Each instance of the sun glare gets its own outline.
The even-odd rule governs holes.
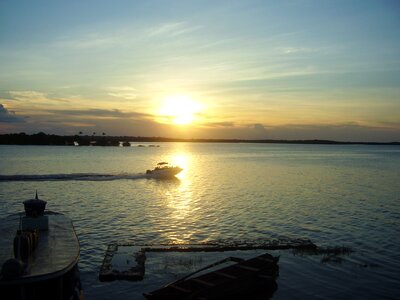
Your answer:
[[[188,96],[182,95],[176,95],[170,96],[165,98],[163,103],[160,109],[160,114],[163,119],[169,123],[177,124],[182,125],[192,124],[195,120],[196,115],[201,109],[200,104],[196,102]]]

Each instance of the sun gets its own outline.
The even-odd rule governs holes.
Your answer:
[[[201,105],[195,101],[191,97],[184,95],[173,95],[165,98],[161,107],[159,113],[161,117],[165,122],[180,125],[186,125],[191,124],[195,121],[196,115],[201,109]]]

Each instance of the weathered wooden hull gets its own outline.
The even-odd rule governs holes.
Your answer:
[[[279,268],[277,264],[278,259],[268,254],[266,254],[231,265],[199,276],[177,281],[152,292],[143,294],[148,300],[161,299],[251,299],[262,295],[264,299],[269,299],[278,287],[274,279],[278,276]]]

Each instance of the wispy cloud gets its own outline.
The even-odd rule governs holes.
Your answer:
[[[60,110],[46,110],[46,112],[51,114],[56,115],[61,118],[70,117],[81,117],[86,119],[89,118],[108,118],[129,119],[127,118],[136,119],[145,119],[151,117],[151,115],[143,113],[135,112],[125,112],[118,109],[97,109],[94,108],[90,109],[82,109]]]
[[[20,114],[32,116],[35,115],[48,114],[44,111],[51,108],[60,109],[66,108],[78,103],[80,99],[76,99],[73,97],[68,98],[60,97],[51,97],[44,93],[36,91],[31,91],[9,91],[7,97],[4,97],[3,103],[10,106],[15,111]]]
[[[127,99],[128,100],[132,100],[137,98],[138,93],[136,89],[131,87],[126,86],[122,86],[120,87],[110,87],[109,90],[108,95],[119,98]]]
[[[154,27],[148,30],[148,34],[150,37],[159,36],[176,36],[181,35],[192,32],[198,30],[203,27],[199,26],[191,26],[185,22],[171,22],[169,23],[164,23]]]
[[[59,39],[52,45],[63,48],[70,48],[79,50],[102,47],[109,46],[113,45],[119,41],[119,36],[117,35],[106,34],[92,33],[87,33],[89,34],[72,37],[66,36]]]
[[[281,47],[277,48],[277,50],[278,53],[289,54],[305,54],[316,53],[321,51],[321,49],[304,47]]]
[[[35,91],[28,90],[22,91],[23,90],[19,91],[9,91],[8,93],[10,96],[11,100],[18,102],[19,102],[24,105],[31,104],[43,104],[47,106],[50,105],[59,105],[63,103],[65,104],[70,102],[70,99],[59,97],[49,97],[46,93]]]
[[[34,100],[38,101],[42,100],[46,101],[48,100],[45,94],[40,92],[34,91],[10,91],[8,92],[12,99],[18,101],[25,101]]]

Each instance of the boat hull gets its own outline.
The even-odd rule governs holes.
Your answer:
[[[44,278],[32,282],[26,281],[15,281],[0,285],[0,294],[2,299],[13,300],[34,300],[38,299],[43,300],[83,300],[83,292],[80,279],[80,274],[78,264],[75,264],[69,271],[49,279]]]
[[[58,299],[62,300],[66,299],[73,300],[80,299],[82,296],[78,264],[80,249],[78,240],[71,220],[62,214],[50,212],[45,212],[43,217],[48,219],[48,228],[44,229],[38,229],[39,236],[35,248],[30,254],[28,258],[23,258],[17,255],[13,255],[13,241],[16,230],[19,226],[20,214],[10,216],[0,221],[0,229],[2,233],[0,237],[0,262],[2,269],[0,276],[0,294],[2,299],[13,299],[17,300],[44,299]],[[19,263],[21,267],[18,272],[14,272],[14,268]],[[34,220],[30,220],[33,222],[28,222],[29,226],[35,224]]]
[[[244,260],[233,265],[223,268],[195,277],[187,277],[170,284],[152,292],[143,294],[148,300],[158,299],[173,299],[177,300],[182,299],[270,299],[277,288],[275,280],[279,273],[278,258],[270,255],[267,253],[248,260]]]
[[[149,170],[146,172],[146,176],[150,178],[172,178],[176,175],[182,171],[182,169],[178,167],[174,167],[172,168]]]

